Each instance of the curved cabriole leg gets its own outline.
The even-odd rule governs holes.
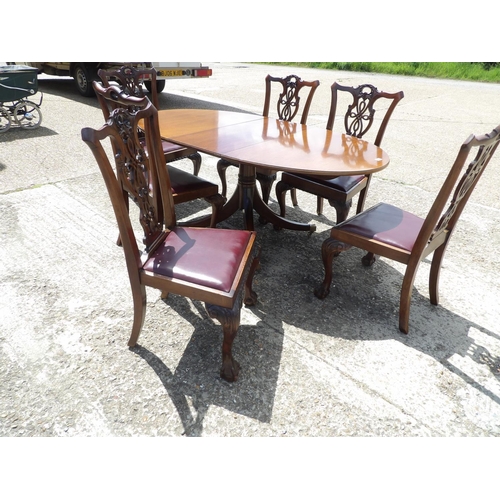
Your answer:
[[[198,153],[194,153],[188,157],[193,163],[193,172],[195,176],[198,176],[199,172],[201,168],[202,159],[200,154]]]
[[[216,227],[218,220],[220,212],[226,200],[219,194],[208,197],[206,197],[203,199],[212,205],[212,213],[208,215],[202,216],[193,220],[188,220],[183,222],[179,222],[177,226],[198,227]]]
[[[327,297],[330,291],[330,287],[332,278],[332,269],[333,259],[339,255],[343,251],[347,250],[352,246],[342,242],[341,242],[332,238],[327,238],[322,245],[322,258],[324,267],[325,275],[324,279],[321,285],[313,291],[315,295],[318,299],[323,299]]]
[[[217,166],[218,174],[221,180],[222,190],[221,189],[221,194],[225,199],[227,196],[227,187],[226,174],[226,170],[231,164],[225,160],[220,160],[218,161]]]
[[[365,256],[363,256],[361,260],[364,267],[369,267],[375,263],[376,259],[375,255],[372,252],[368,252]]]
[[[256,177],[260,184],[262,193],[262,198],[265,204],[268,205],[271,190],[272,186],[276,179],[276,174],[267,175],[260,173],[256,173]],[[267,220],[263,216],[259,216],[259,223],[266,224]]]
[[[350,209],[352,205],[352,198],[343,203],[335,200],[328,200],[330,205],[336,210],[336,225],[346,220],[348,216]]]
[[[276,179],[276,173],[268,175],[258,172],[257,171],[256,177],[259,182],[261,186],[262,194],[262,198],[264,203],[268,204],[271,190],[272,186]]]
[[[256,270],[260,267],[260,258],[261,248],[259,247],[255,252],[254,256],[245,284],[244,304],[247,306],[254,306],[257,302],[257,295],[252,288],[254,275]]]
[[[217,194],[210,197],[205,198],[206,201],[212,205],[212,214],[210,222],[210,227],[215,228],[218,221],[218,217],[221,209],[225,202],[225,198],[220,194]]]
[[[222,358],[222,365],[220,375],[223,379],[229,382],[233,382],[237,380],[240,368],[240,366],[232,356],[232,345],[240,324],[241,306],[241,301],[239,298],[235,303],[232,309],[222,307],[210,304],[205,304],[206,309],[210,317],[216,319],[221,323],[223,331]]]
[[[280,216],[284,218],[286,217],[286,191],[290,190],[295,191],[288,184],[283,181],[279,181],[276,185],[275,192],[276,196],[280,209]]]
[[[132,331],[128,344],[129,347],[134,347],[136,344],[140,334],[144,322],[146,311],[146,305],[147,299],[145,286],[141,285],[135,286],[132,285],[132,289],[134,309],[134,317]]]

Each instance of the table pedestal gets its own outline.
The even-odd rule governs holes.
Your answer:
[[[239,168],[238,183],[237,188],[231,197],[222,208],[219,213],[218,222],[226,219],[239,210],[244,210],[245,229],[254,231],[254,224],[253,213],[254,209],[261,216],[261,220],[271,223],[275,229],[288,229],[302,231],[314,232],[317,227],[313,224],[307,224],[291,221],[280,216],[270,209],[268,205],[262,199],[256,185],[256,171],[255,167],[245,164],[240,164]]]

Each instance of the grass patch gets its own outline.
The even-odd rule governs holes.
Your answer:
[[[434,78],[491,82],[496,83],[500,82],[500,63],[462,62],[293,62],[267,63],[288,66],[294,66],[335,70],[375,73],[379,73]]]

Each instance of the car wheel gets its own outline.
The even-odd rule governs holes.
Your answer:
[[[157,93],[161,93],[164,90],[165,86],[165,80],[157,80],[156,85]],[[143,83],[145,84],[147,90],[151,93],[152,89],[152,87],[151,82],[147,81]]]
[[[96,95],[92,86],[92,81],[97,79],[96,73],[84,65],[82,64],[77,64],[74,69],[73,76],[78,90],[81,95],[87,97]]]

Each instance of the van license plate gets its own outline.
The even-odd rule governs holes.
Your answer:
[[[158,70],[157,73],[161,76],[168,77],[183,76],[183,71],[181,70]]]

